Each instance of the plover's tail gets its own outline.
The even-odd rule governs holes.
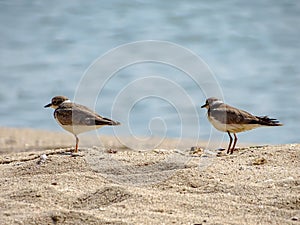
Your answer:
[[[101,118],[101,120],[96,120],[96,125],[104,125],[113,126],[120,125],[121,123],[117,121],[114,121],[110,119],[106,118]]]
[[[108,125],[116,126],[122,124],[120,122],[111,120],[110,124]]]
[[[270,118],[266,116],[261,117],[257,116],[258,122],[260,125],[269,126],[281,126],[284,125],[277,120],[278,119]]]

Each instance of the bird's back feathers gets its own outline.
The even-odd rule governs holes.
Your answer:
[[[120,123],[107,118],[104,118],[97,114],[97,113],[82,105],[74,103],[66,102],[67,103],[62,103],[54,112],[54,117],[63,125],[68,125],[72,124],[74,126],[92,126],[103,125],[101,126],[108,125],[119,125]]]

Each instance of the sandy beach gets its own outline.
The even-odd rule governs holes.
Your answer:
[[[192,146],[178,149],[170,148],[166,145],[150,150],[132,150],[120,145],[114,137],[101,137],[102,146],[91,136],[81,137],[79,155],[75,157],[70,155],[74,145],[74,137],[64,132],[39,131],[30,129],[0,128],[0,224],[300,224],[300,144],[291,144],[272,146],[249,146],[238,150],[232,155],[227,155],[222,152],[205,152],[202,148],[191,150]]]

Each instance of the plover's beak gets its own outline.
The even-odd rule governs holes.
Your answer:
[[[52,105],[52,103],[50,103],[46,105],[45,104],[44,108],[51,107]]]
[[[200,107],[203,108],[207,107],[208,104],[205,104]]]

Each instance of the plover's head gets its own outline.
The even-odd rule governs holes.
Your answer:
[[[65,102],[69,102],[70,101],[67,97],[63,96],[56,96],[52,98],[51,103],[48,104],[44,106],[45,108],[50,107],[55,109],[59,107],[59,105],[60,105]]]
[[[208,98],[205,103],[205,104],[201,106],[201,108],[205,108],[209,109],[210,107],[219,105],[223,103],[221,100],[214,97],[210,97],[212,98]]]

